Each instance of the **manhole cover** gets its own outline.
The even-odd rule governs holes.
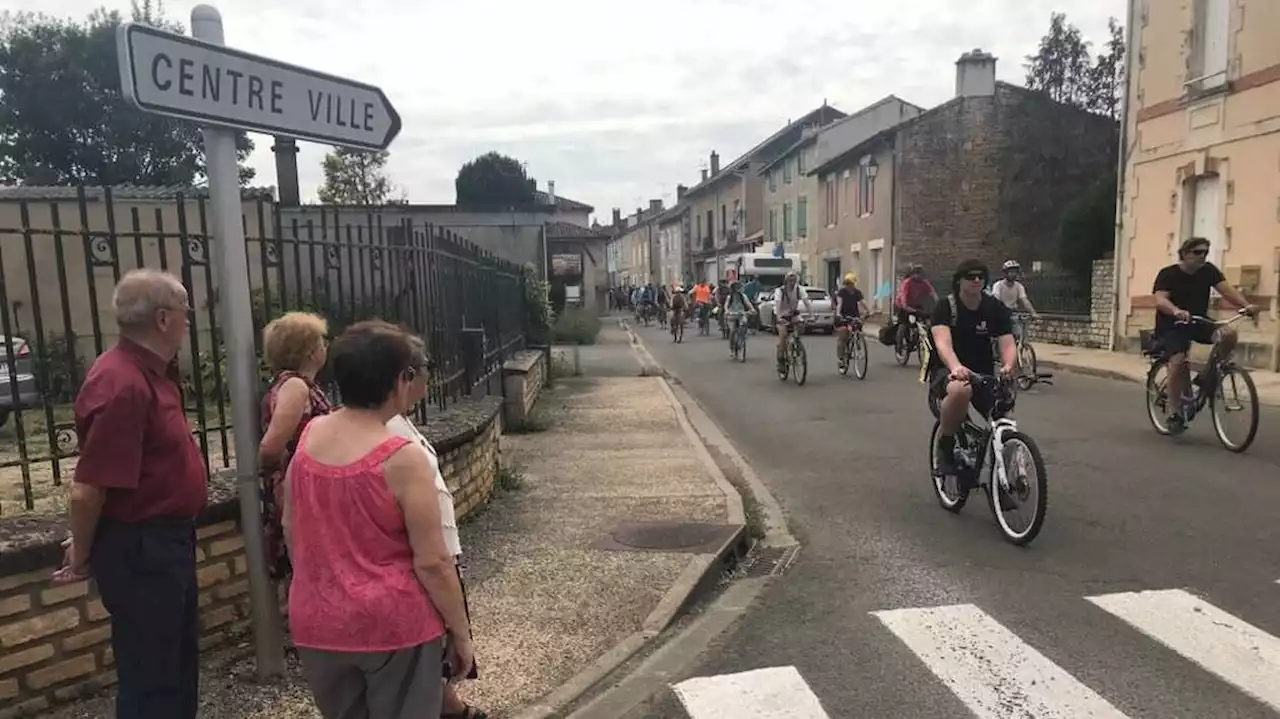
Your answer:
[[[714,553],[739,529],[736,525],[705,523],[663,522],[622,523],[594,545],[599,549],[614,551],[648,551],[694,553]]]

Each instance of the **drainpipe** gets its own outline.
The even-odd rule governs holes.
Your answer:
[[[1126,48],[1123,105],[1119,138],[1115,235],[1113,250],[1113,276],[1111,293],[1113,302],[1110,320],[1110,327],[1107,350],[1116,352],[1120,322],[1122,286],[1121,272],[1125,264],[1127,249],[1124,239],[1125,229],[1124,218],[1127,165],[1130,154],[1128,135],[1129,120],[1132,113],[1130,92],[1134,83],[1133,74],[1136,64],[1134,60],[1138,34],[1135,29],[1136,7],[1141,0],[1128,0],[1126,12]]]
[[[897,287],[897,264],[896,259],[898,251],[897,243],[899,228],[898,187],[899,154],[897,144],[899,134],[895,132],[890,146],[891,156],[891,218],[889,268],[888,267],[890,293],[887,299],[887,307],[892,310],[893,297]],[[880,279],[882,285],[884,281],[883,275]]]

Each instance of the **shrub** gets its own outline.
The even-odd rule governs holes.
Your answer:
[[[556,318],[551,330],[552,344],[566,344],[587,345],[595,343],[602,324],[600,318],[591,310],[578,306],[568,306],[562,314]]]

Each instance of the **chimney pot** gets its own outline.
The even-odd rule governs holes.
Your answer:
[[[986,97],[993,96],[995,92],[996,70],[997,57],[976,48],[963,54],[956,62],[956,97]]]
[[[677,202],[681,201],[688,189],[684,184],[678,184],[676,189],[677,191]]]
[[[711,167],[710,172],[711,176],[717,175],[720,171],[720,159],[718,154],[716,151],[712,151],[710,155],[710,163]]]

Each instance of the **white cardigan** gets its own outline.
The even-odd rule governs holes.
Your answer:
[[[462,553],[452,495],[440,471],[436,452],[429,442],[417,429],[410,420],[403,415],[399,415],[388,421],[387,426],[391,432],[407,439],[421,447],[427,455],[433,474],[439,502],[444,540],[449,552],[456,557]]]

